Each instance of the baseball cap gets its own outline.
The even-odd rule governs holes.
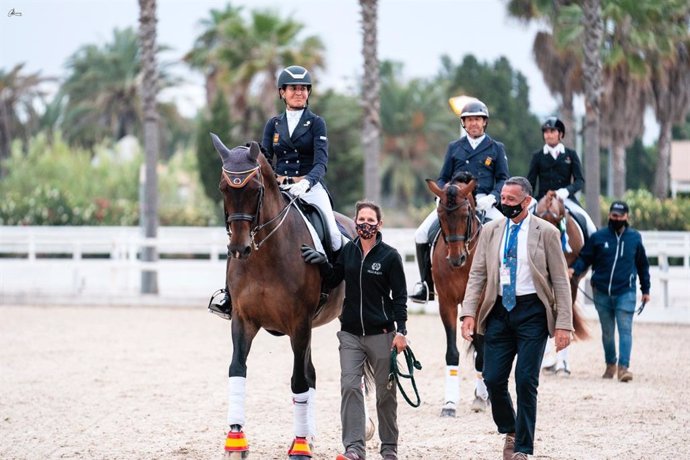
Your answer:
[[[611,204],[609,212],[622,215],[627,213],[629,212],[629,208],[627,204],[623,201],[615,201]]]

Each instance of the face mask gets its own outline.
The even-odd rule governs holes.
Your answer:
[[[501,204],[501,211],[503,215],[510,219],[517,217],[521,213],[523,209],[521,205],[524,200],[519,203],[515,205]]]
[[[356,225],[356,230],[358,235],[364,240],[368,240],[375,236],[378,230],[378,225],[371,224],[367,223],[360,223]]]
[[[613,230],[617,232],[619,230],[623,227],[628,225],[627,221],[625,220],[617,220],[609,219],[608,222],[608,226]]]

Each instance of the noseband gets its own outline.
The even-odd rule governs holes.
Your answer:
[[[472,225],[473,213],[469,212],[467,216],[466,229],[464,235],[454,234],[447,235],[443,234],[444,240],[447,243],[463,242],[463,240],[467,244],[471,243],[474,237],[471,232]],[[455,211],[466,205],[469,207],[469,201],[466,197],[465,200],[460,203],[453,206],[448,206],[439,201],[439,206],[441,207],[448,213]]]
[[[290,207],[297,197],[295,197],[274,217],[263,224],[259,224],[263,201],[265,188],[262,177],[259,173],[260,169],[260,165],[247,171],[235,172],[222,169],[223,176],[230,187],[236,189],[241,189],[245,187],[253,177],[258,175],[259,189],[259,195],[256,210],[254,214],[242,213],[233,213],[229,214],[226,220],[228,231],[228,235],[231,236],[230,223],[238,221],[247,221],[251,223],[250,234],[250,238],[253,248],[257,250],[273,235],[282,224],[287,216]],[[280,218],[280,221],[265,238],[257,242],[256,237],[257,233]]]

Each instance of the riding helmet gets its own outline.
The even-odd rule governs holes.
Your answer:
[[[468,116],[476,116],[483,117],[487,119],[489,118],[489,112],[487,107],[484,103],[479,100],[475,100],[468,103],[464,106],[460,115],[461,119]]]
[[[282,70],[277,80],[277,88],[279,89],[283,88],[287,85],[303,85],[308,87],[311,92],[312,80],[309,71],[303,67],[295,65],[292,65]]]
[[[555,129],[560,132],[562,137],[565,137],[565,131],[566,131],[564,123],[558,118],[554,116],[551,116],[546,119],[542,126],[542,133],[547,129]]]

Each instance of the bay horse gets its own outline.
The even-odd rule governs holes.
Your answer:
[[[326,303],[320,307],[321,279],[318,267],[304,262],[300,250],[302,244],[314,245],[309,231],[298,210],[284,199],[272,168],[263,156],[257,143],[228,149],[215,134],[211,134],[213,143],[223,162],[219,187],[222,194],[229,232],[227,280],[233,304],[231,327],[233,350],[229,373],[228,398],[228,422],[230,426],[225,445],[226,457],[233,460],[246,458],[250,452],[244,431],[245,419],[245,389],[247,370],[247,358],[254,338],[261,328],[272,334],[289,336],[293,354],[292,384],[295,437],[287,453],[290,460],[304,460],[312,458],[310,441],[315,435],[314,405],[315,401],[316,375],[311,356],[311,328],[329,323],[340,314],[344,295],[344,284],[340,285],[331,291]],[[341,215],[335,216],[354,238],[354,222]]]
[[[584,236],[583,231],[567,209],[562,199],[558,197],[555,191],[549,190],[537,203],[534,214],[550,223],[560,230],[563,244],[562,245],[567,265],[571,266],[577,258],[584,244]],[[567,377],[570,373],[567,360],[568,354],[568,348],[557,353],[554,360],[555,349],[553,341],[549,339],[544,361],[544,369],[554,372],[558,375]],[[578,306],[576,302],[579,283],[584,274],[577,277],[573,276],[570,280],[571,297],[573,305],[573,320],[577,338],[584,339],[588,337],[588,333]]]
[[[437,212],[441,229],[441,236],[435,244],[432,255],[432,274],[438,298],[439,311],[446,335],[446,355],[445,401],[441,413],[441,417],[455,417],[459,394],[459,353],[457,345],[458,313],[458,306],[464,300],[469,274],[482,225],[475,213],[475,201],[473,193],[477,184],[469,173],[460,173],[441,189],[434,180],[427,179],[428,188],[439,198]],[[479,335],[475,335],[474,343],[476,355],[475,367],[481,370],[483,361],[483,342]]]

